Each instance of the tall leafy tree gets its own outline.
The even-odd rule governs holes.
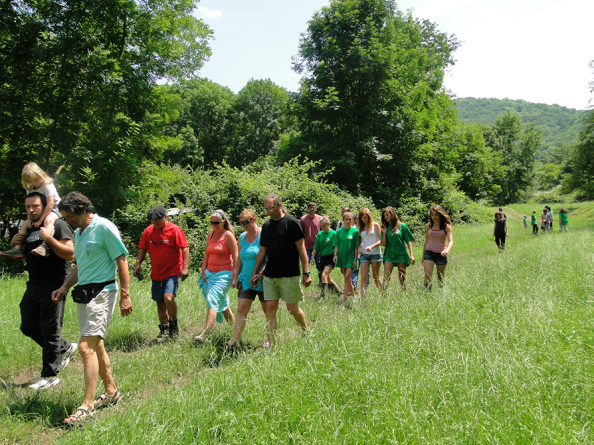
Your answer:
[[[457,137],[458,142],[455,166],[458,173],[457,187],[470,198],[476,201],[483,199],[494,200],[502,192],[501,183],[507,172],[507,167],[503,162],[503,155],[499,152],[493,150],[486,145],[481,127],[477,124],[470,125],[462,124]]]
[[[273,83],[270,79],[262,80],[251,79],[238,94],[234,106],[234,118],[236,122],[236,134],[234,146],[230,158],[232,165],[240,166],[249,164],[260,157],[272,154],[280,136],[286,128],[286,106],[289,96],[285,89]]]
[[[51,174],[61,165],[65,166],[61,183],[67,187],[75,187],[92,196],[99,209],[110,212],[120,205],[125,197],[122,192],[132,182],[139,163],[161,156],[162,145],[157,142],[162,119],[155,113],[154,86],[159,78],[178,80],[192,76],[210,54],[208,43],[212,33],[206,25],[191,14],[197,2],[193,0],[43,0],[17,0],[2,3],[0,11],[1,46],[0,57],[0,105],[0,146],[3,150],[1,162],[8,180],[16,183],[22,164],[26,161],[36,160]]]
[[[439,181],[439,176],[452,172],[452,161],[447,144],[456,118],[449,98],[442,88],[444,69],[453,62],[452,53],[458,46],[456,39],[438,31],[432,22],[416,19],[397,10],[393,0],[336,0],[315,13],[301,39],[298,55],[294,59],[294,70],[303,75],[299,92],[295,96],[292,110],[299,119],[301,136],[283,147],[282,156],[289,157],[302,153],[313,159],[322,160],[325,168],[333,168],[331,179],[348,189],[359,191],[372,196],[379,202],[393,201],[395,196],[416,194]]]
[[[235,123],[233,118],[236,95],[228,88],[207,79],[198,78],[170,87],[169,92],[181,96],[181,109],[179,118],[175,125],[167,130],[167,134],[177,134],[183,143],[181,149],[175,148],[165,153],[165,160],[184,166],[188,165],[194,168],[201,167],[212,168],[215,163],[220,163],[228,159],[235,136]]]
[[[503,157],[503,163],[507,168],[507,173],[500,183],[501,191],[496,198],[499,203],[504,204],[512,202],[517,202],[523,192],[533,184],[533,173],[535,162],[535,155],[538,150],[541,136],[534,123],[529,123],[524,129],[520,118],[516,113],[510,111],[503,114],[492,123],[491,127],[485,129],[484,136],[486,144]]]

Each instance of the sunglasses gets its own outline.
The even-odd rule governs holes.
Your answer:
[[[242,226],[246,226],[254,219],[252,218],[249,219],[244,221],[239,221],[239,222]]]
[[[224,221],[210,221],[210,224],[213,225],[218,225]]]

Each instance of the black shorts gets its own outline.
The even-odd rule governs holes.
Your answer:
[[[431,261],[435,263],[437,265],[446,265],[448,260],[448,256],[442,256],[441,253],[433,252],[434,251],[425,250],[423,257],[423,260],[427,261]]]
[[[334,255],[332,254],[330,255],[320,256],[320,264],[322,268],[324,268],[328,266],[334,268],[335,266],[335,264],[333,259]]]
[[[245,291],[241,282],[237,282],[238,294],[238,299],[248,299],[253,301],[258,297],[261,302],[264,302],[264,292],[262,291],[258,291],[254,289],[248,287]]]

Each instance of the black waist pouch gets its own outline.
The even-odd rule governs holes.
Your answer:
[[[115,283],[115,280],[105,282],[101,283],[91,283],[83,285],[78,285],[73,288],[71,294],[74,302],[83,304],[87,304],[99,294],[106,286],[110,284]]]

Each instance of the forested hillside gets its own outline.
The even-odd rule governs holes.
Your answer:
[[[524,124],[534,122],[542,135],[540,150],[544,151],[553,146],[561,147],[564,143],[576,143],[579,134],[583,127],[583,118],[586,111],[563,107],[558,105],[536,104],[521,100],[476,98],[462,98],[455,100],[459,116],[464,122],[490,125],[502,114],[509,111],[517,113]]]

